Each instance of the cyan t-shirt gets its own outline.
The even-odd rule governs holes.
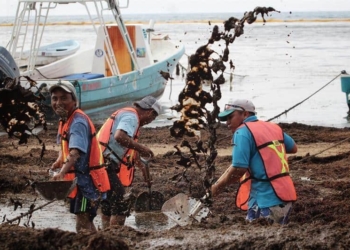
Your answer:
[[[89,172],[89,168],[88,164],[91,145],[91,130],[88,122],[85,117],[80,114],[76,113],[70,126],[70,129],[68,134],[69,148],[70,149],[74,148],[80,150],[80,156],[78,160],[74,166],[77,179],[77,184],[80,191],[82,192],[83,196],[89,199],[95,200],[99,198],[99,191],[95,187],[93,183]],[[58,136],[58,144],[60,141],[60,136]]]
[[[137,131],[138,125],[138,118],[136,114],[134,112],[130,111],[122,111],[118,113],[118,114],[115,118],[114,122],[112,126],[111,134],[108,143],[110,148],[118,155],[121,160],[127,150],[127,149],[119,144],[115,139],[114,136],[115,132],[119,129],[124,131],[129,137],[133,138]],[[116,156],[115,156],[106,148],[103,154],[105,156],[109,155],[109,158],[115,162],[115,163],[119,163],[119,161]]]
[[[233,137],[234,147],[233,145],[232,160],[232,166],[239,168],[250,168],[252,174],[255,178],[262,179],[267,179],[264,168],[263,162],[261,158],[255,145],[254,139],[251,133],[245,125],[235,131]],[[252,182],[250,196],[248,203],[249,209],[255,202],[261,208],[265,208],[281,204],[283,203],[275,194],[270,183],[268,182],[257,181],[252,178]],[[287,152],[291,150],[294,146],[295,142],[288,134],[284,133],[284,142]],[[250,122],[258,120],[256,116],[250,116],[243,121],[246,122]]]

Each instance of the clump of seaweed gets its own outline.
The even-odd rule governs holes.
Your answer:
[[[186,176],[186,172],[193,163],[205,175],[202,177],[203,191],[207,192],[214,181],[215,167],[215,159],[217,155],[215,144],[217,140],[216,130],[220,124],[217,118],[220,111],[218,103],[222,96],[221,89],[221,85],[225,83],[224,73],[226,69],[225,63],[228,63],[232,72],[235,68],[231,59],[229,62],[229,45],[233,43],[236,38],[244,34],[244,27],[245,23],[250,24],[254,23],[260,14],[265,24],[264,15],[274,11],[280,12],[271,7],[256,7],[253,11],[245,12],[243,17],[240,19],[233,17],[223,22],[223,31],[220,31],[219,26],[215,25],[212,30],[211,35],[206,44],[199,47],[194,54],[189,57],[189,70],[186,76],[186,84],[178,97],[178,103],[170,108],[181,114],[179,120],[174,121],[170,129],[171,136],[178,138],[184,138],[180,146],[188,148],[190,152],[189,155],[182,152],[178,146],[174,146],[177,150],[175,154],[181,157],[177,164],[183,167],[184,169],[178,180],[185,180],[189,185],[191,194],[191,180]],[[211,45],[224,40],[225,47],[222,54],[211,49]],[[208,139],[205,143],[201,139],[201,130],[205,130],[210,134]],[[197,138],[194,143],[189,142],[185,137]],[[204,83],[209,85],[209,92],[202,89]],[[210,112],[207,107],[208,103],[212,105]],[[212,72],[220,76],[214,79]],[[199,162],[199,159],[204,159],[204,162]],[[200,154],[205,157],[199,157]]]
[[[31,135],[35,136],[39,141],[41,143],[40,139],[35,131],[41,129],[47,130],[47,126],[45,112],[45,108],[42,101],[46,98],[40,93],[41,89],[36,86],[36,82],[27,77],[21,77],[26,79],[27,83],[22,86],[21,83],[20,78],[13,78],[6,77],[2,83],[0,83],[0,123],[4,130],[5,130],[9,137],[14,137],[19,138],[19,144],[26,144]],[[44,87],[43,83],[40,87]],[[33,89],[36,90],[34,93]],[[22,87],[27,86],[29,87]]]

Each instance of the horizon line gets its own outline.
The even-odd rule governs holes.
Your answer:
[[[121,15],[139,15],[141,14],[144,15],[165,14],[219,14],[238,13],[243,13],[247,11],[236,11],[234,12],[174,12],[154,12],[144,13],[140,12],[130,13],[125,13]],[[280,14],[284,13],[283,14],[292,12],[291,14],[295,13],[299,13],[312,12],[312,13],[319,12],[350,12],[346,10],[289,10],[287,11],[280,11],[279,15]],[[71,16],[71,14],[50,14],[53,16]],[[15,17],[15,14],[11,15],[8,15],[0,14],[0,17]],[[85,12],[80,14],[76,14],[73,16],[86,16]]]

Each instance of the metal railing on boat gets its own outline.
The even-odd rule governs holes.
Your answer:
[[[30,52],[29,61],[27,67],[27,75],[30,76],[35,70],[36,57],[37,57],[46,24],[48,18],[49,10],[56,8],[58,4],[80,3],[85,6],[87,12],[96,34],[98,33],[98,24],[103,26],[106,54],[105,58],[112,75],[119,76],[120,72],[108,32],[106,26],[104,16],[107,11],[111,11],[114,17],[130,55],[133,64],[135,69],[142,73],[137,60],[136,54],[129,35],[121,15],[120,8],[127,8],[129,4],[128,0],[125,1],[125,6],[119,6],[119,3],[115,0],[48,0],[19,0],[17,9],[15,22],[13,27],[12,36],[7,48],[14,57],[15,60],[18,65],[23,53],[25,43],[27,36],[31,12],[34,12],[34,26],[30,48]],[[97,17],[93,19],[87,3],[93,3]]]

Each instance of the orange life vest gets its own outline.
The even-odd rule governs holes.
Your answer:
[[[110,185],[107,172],[104,163],[103,158],[99,144],[96,138],[96,132],[95,128],[93,124],[89,118],[84,112],[77,108],[71,115],[66,122],[60,121],[59,126],[58,132],[60,136],[61,140],[61,148],[62,152],[63,162],[66,162],[67,158],[69,154],[69,146],[68,135],[71,123],[72,123],[74,116],[78,113],[84,116],[87,120],[89,124],[91,131],[91,146],[89,158],[89,167],[90,175],[95,186],[100,192],[105,192],[110,189]],[[73,165],[70,170],[65,174],[64,179],[67,180],[73,180],[75,177],[75,169]],[[69,195],[68,197],[73,198],[77,195],[77,186]]]
[[[135,150],[133,149],[127,149],[123,156],[121,158],[119,173],[117,175],[123,185],[127,187],[131,185],[133,181],[135,168],[134,166]],[[127,107],[118,110],[113,113],[106,121],[98,132],[97,137],[98,141],[104,144],[108,144],[110,136],[113,135],[113,131],[111,131],[113,126],[114,121],[117,115],[121,112],[130,111],[136,114],[138,121],[138,125],[136,131],[134,135],[133,140],[137,142],[139,135],[139,131],[140,123],[137,111],[131,107]],[[102,152],[107,148],[101,144],[100,145]]]
[[[248,210],[248,201],[250,193],[252,179],[259,181],[269,181],[277,197],[284,202],[296,201],[297,197],[295,188],[292,180],[289,174],[289,165],[288,165],[283,133],[282,129],[276,124],[270,123],[268,122],[257,121],[253,122],[248,122],[241,126],[247,126],[253,137],[264,166],[266,174],[268,179],[260,180],[251,175],[249,169],[240,179],[240,185],[237,192],[236,199],[236,206],[243,210]]]

